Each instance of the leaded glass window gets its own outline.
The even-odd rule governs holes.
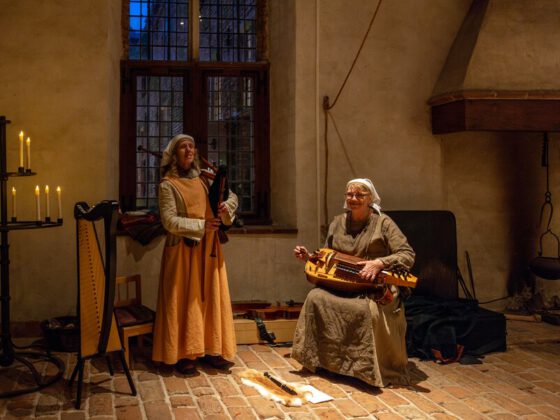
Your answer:
[[[183,77],[136,76],[136,145],[136,166],[137,170],[136,181],[136,208],[143,208],[154,209],[158,207],[157,196],[159,180],[159,160],[157,156],[165,147],[170,138],[175,135],[183,132]]]
[[[239,197],[240,208],[244,211],[249,212],[254,211],[254,183],[255,179],[254,166],[254,83],[251,77],[207,77],[208,91],[208,156],[211,161],[228,166],[228,177],[231,187]]]
[[[200,0],[200,61],[256,62],[256,0]]]
[[[188,0],[130,0],[129,17],[129,59],[136,60],[153,60],[186,61],[188,46],[188,14],[189,4]]]
[[[256,47],[265,32],[257,32],[262,21],[267,0],[128,0],[129,15],[127,57],[122,63],[120,201],[124,210],[139,209],[157,209],[157,197],[159,180],[159,155],[174,135],[184,133],[194,135],[200,153],[208,157],[209,161],[227,165],[230,187],[240,198],[239,210],[246,223],[265,223],[269,222],[268,89],[268,62],[259,59],[257,55],[266,56],[262,49]]]

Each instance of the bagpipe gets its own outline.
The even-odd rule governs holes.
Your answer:
[[[388,285],[401,286],[415,288],[419,279],[405,270],[382,270],[373,281],[365,280],[358,273],[365,267],[361,263],[366,261],[362,258],[346,254],[327,248],[322,248],[310,254],[305,266],[305,272],[308,281],[317,286],[336,291],[356,293],[373,292],[375,300],[381,303],[390,303],[393,297]]]
[[[209,170],[201,170],[201,176],[205,178],[213,181],[209,188],[208,194],[211,208],[214,216],[218,218],[218,212],[219,206],[229,198],[229,187],[227,177],[227,165],[220,165],[217,167],[212,164],[206,159],[199,155],[199,157],[208,168]],[[224,243],[228,241],[228,238],[226,232],[231,226],[221,223],[218,232],[218,236],[220,243]]]
[[[210,204],[214,217],[218,218],[218,210],[221,204],[229,198],[229,188],[227,178],[227,166],[223,165],[215,166],[202,156],[198,154],[199,159],[208,167],[200,171],[200,177],[206,180],[208,186],[208,195]],[[221,244],[225,243],[229,240],[226,232],[231,226],[220,223],[219,229],[214,237],[212,247],[212,256],[216,256],[216,236]],[[161,159],[163,154],[148,150],[142,146],[138,146],[138,151],[142,151]]]

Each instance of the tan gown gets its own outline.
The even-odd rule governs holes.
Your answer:
[[[398,289],[393,289],[396,298],[390,304],[382,305],[378,304],[368,295],[351,295],[335,294],[320,288],[313,288],[308,295],[297,323],[292,351],[292,357],[313,372],[319,367],[343,375],[355,377],[373,386],[382,387],[390,385],[407,385],[409,381],[407,366],[408,361],[405,342],[406,326],[403,303],[398,294]],[[379,215],[373,212],[361,233],[354,237],[347,233],[346,214],[336,216],[329,229],[326,246],[342,252],[370,259],[380,258],[388,268],[397,265],[410,269],[414,261],[415,254],[402,233],[391,219],[385,214]]]
[[[163,225],[169,232],[163,253],[154,333],[153,360],[170,364],[174,364],[184,358],[193,359],[205,355],[219,355],[232,361],[236,353],[236,344],[230,298],[225,264],[220,243],[216,240],[216,256],[211,256],[213,240],[213,235],[203,233],[204,219],[212,216],[206,186],[198,176],[194,178],[164,178],[160,187],[160,206]],[[180,236],[194,238],[201,237],[200,241],[192,247],[186,245]]]

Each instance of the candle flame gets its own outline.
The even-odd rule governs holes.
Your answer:
[[[29,146],[31,142],[31,141],[30,137],[27,137],[26,144]]]
[[[20,140],[23,141],[24,133],[23,131],[20,131],[19,136]]]
[[[16,191],[15,187],[12,187],[12,195],[16,196],[14,195],[16,195]]]
[[[40,190],[38,184],[35,188],[35,195],[38,196],[40,194]]]
[[[58,185],[56,190],[59,194],[61,191],[61,187],[59,186]]]
[[[48,194],[49,194],[49,187],[47,184],[45,187],[45,193]]]

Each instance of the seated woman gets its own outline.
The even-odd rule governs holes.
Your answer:
[[[354,294],[333,292],[320,288],[315,288],[309,292],[297,324],[291,356],[309,370],[314,371],[319,367],[335,373],[355,377],[373,386],[404,385],[409,384],[405,338],[406,328],[404,306],[397,287],[390,285],[394,300],[387,304],[376,303],[373,293]],[[325,246],[341,252],[364,258],[363,267],[359,276],[371,282],[382,269],[410,269],[414,262],[415,254],[403,234],[392,220],[380,211],[380,199],[370,179],[354,179],[347,183],[344,208],[346,212],[335,217],[329,228]],[[294,251],[296,258],[306,261],[310,254],[304,246],[297,246]]]

